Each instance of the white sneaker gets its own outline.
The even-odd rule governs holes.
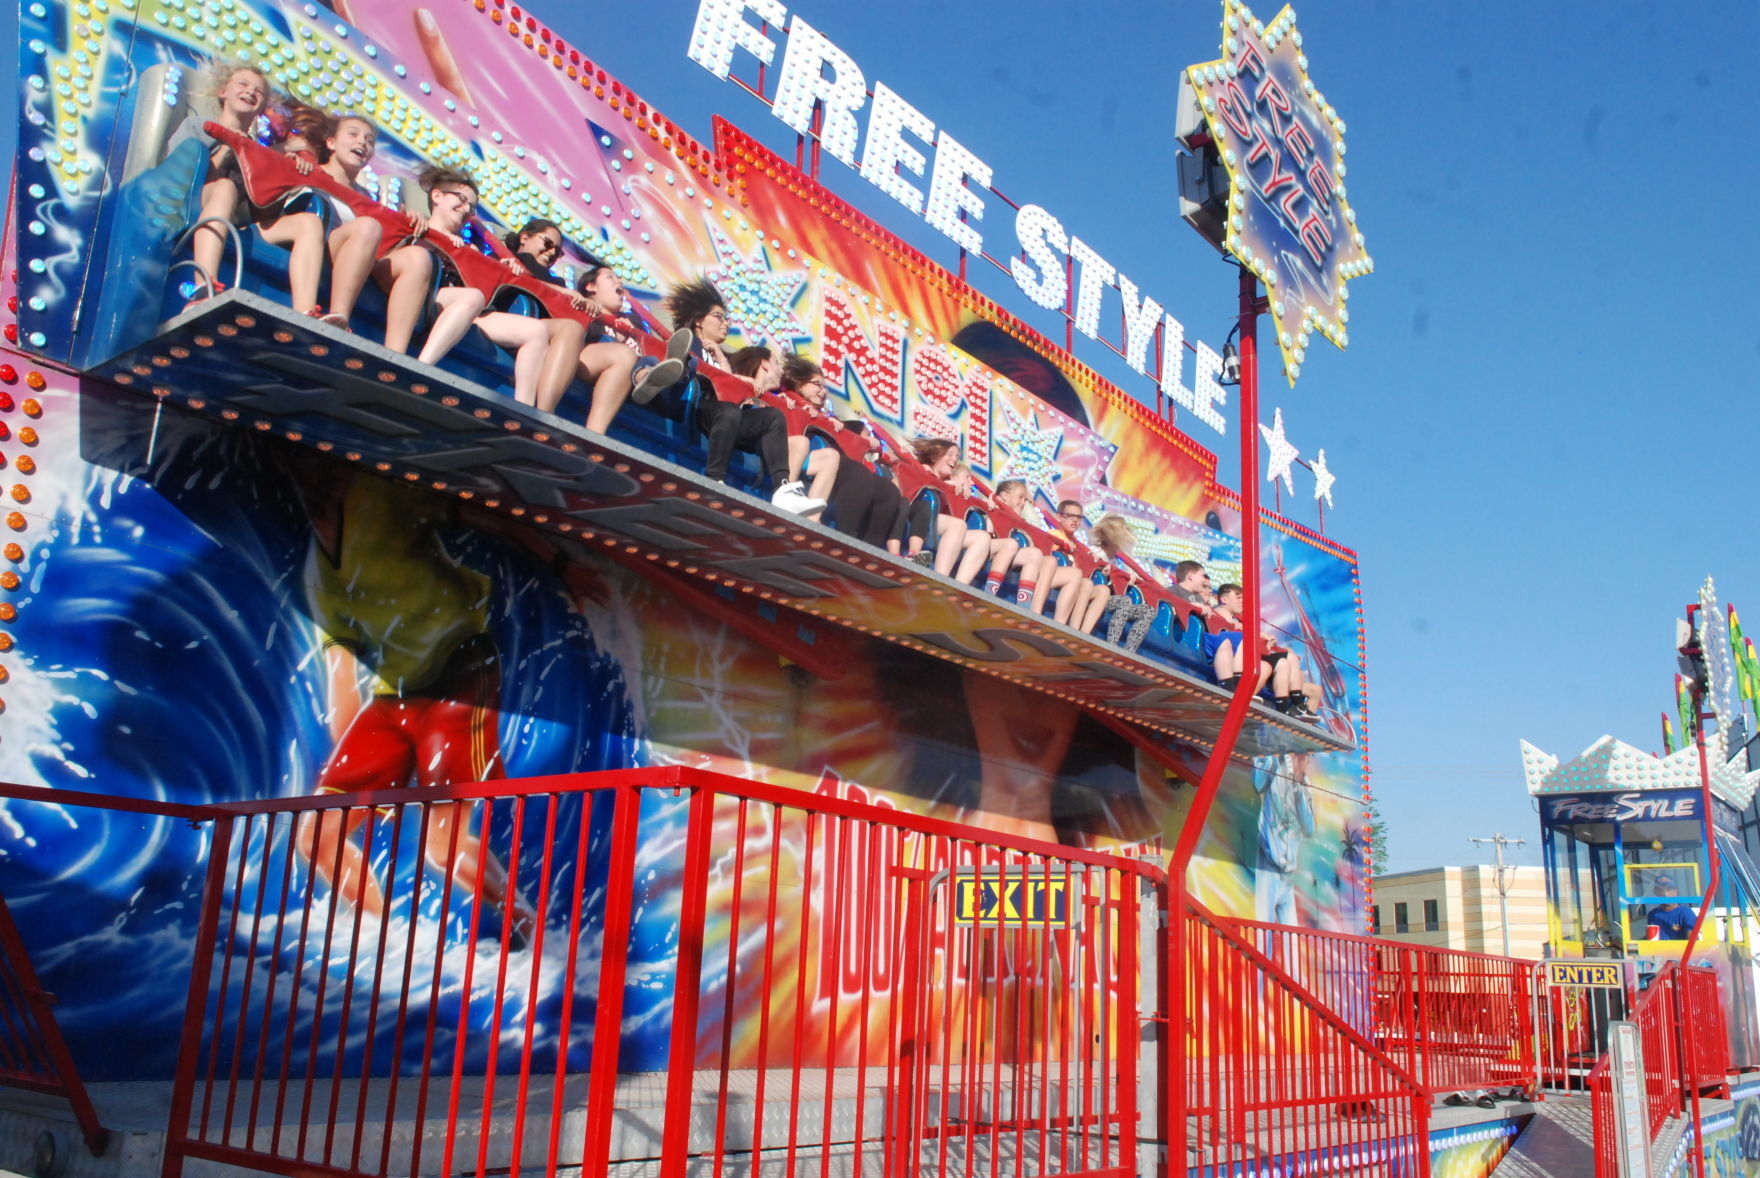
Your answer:
[[[806,516],[819,514],[827,505],[827,501],[807,496],[803,482],[793,481],[780,485],[773,495],[771,501],[773,505],[783,510]]]

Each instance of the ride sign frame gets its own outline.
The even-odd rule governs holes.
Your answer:
[[[1225,247],[1266,286],[1286,378],[1293,387],[1315,332],[1343,350],[1348,344],[1348,279],[1370,272],[1374,266],[1346,195],[1345,123],[1311,81],[1294,10],[1286,5],[1270,23],[1259,21],[1242,0],[1225,0],[1220,59],[1188,67],[1187,74],[1229,181]]]

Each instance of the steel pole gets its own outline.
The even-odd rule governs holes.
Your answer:
[[[1243,611],[1242,673],[1169,863],[1169,931],[1166,976],[1172,979],[1165,1050],[1174,1065],[1167,1069],[1171,1089],[1163,1105],[1166,1116],[1165,1138],[1169,1149],[1167,1174],[1183,1173],[1187,1166],[1187,1038],[1190,1019],[1191,982],[1185,968],[1187,952],[1186,874],[1198,840],[1214,802],[1257,689],[1257,672],[1260,656],[1259,465],[1257,319],[1263,308],[1255,276],[1244,267],[1239,267],[1239,410]]]
[[[1701,808],[1707,836],[1708,869],[1705,893],[1701,898],[1693,928],[1680,957],[1680,1022],[1683,1061],[1690,1112],[1696,1135],[1703,1134],[1696,1056],[1697,1052],[1694,1030],[1692,987],[1690,983],[1690,960],[1706,920],[1709,908],[1720,884],[1720,859],[1717,842],[1708,757],[1704,736],[1705,723],[1714,716],[1703,705],[1702,694],[1695,692],[1696,711],[1695,740],[1701,776]],[[1704,1150],[1697,1143],[1692,1153],[1695,1178],[1705,1178]]]

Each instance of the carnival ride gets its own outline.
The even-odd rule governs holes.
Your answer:
[[[287,1174],[808,1172],[1230,1173],[1263,1166],[1422,1174],[1453,1149],[1502,1154],[1513,1127],[1443,1126],[1435,1099],[1464,1087],[1540,1087],[1543,1009],[1528,962],[1403,947],[1359,935],[1362,875],[1343,867],[1366,779],[1361,604],[1354,553],[1258,506],[1254,352],[1264,264],[1241,268],[1244,488],[1219,486],[1214,456],[1174,426],[1215,355],[1154,328],[1162,375],[1152,406],[1110,385],[1068,352],[1089,313],[1066,281],[1060,348],[966,282],[867,219],[818,180],[822,125],[804,130],[794,163],[720,119],[706,146],[517,6],[494,0],[439,9],[254,0],[44,0],[22,19],[23,118],[7,247],[10,306],[0,420],[14,475],[0,607],[7,853],[0,874],[20,935],[0,923],[9,1078],[71,1099],[95,1165],[122,1172],[146,1149],[167,1176],[217,1166]],[[757,462],[737,458],[726,486],[703,477],[702,403],[750,401],[756,387],[704,363],[697,379],[590,432],[578,383],[552,414],[515,401],[510,357],[473,332],[433,365],[379,345],[387,296],[366,286],[346,329],[293,310],[288,251],[230,222],[219,275],[189,261],[203,187],[229,159],[254,206],[378,223],[385,251],[416,235],[460,288],[533,315],[607,325],[540,277],[515,271],[497,239],[541,218],[565,239],[556,278],[607,263],[630,292],[612,318],[649,360],[669,356],[657,309],[675,283],[712,278],[740,342],[818,356],[844,422],[807,431],[916,501],[1066,561],[1153,621],[1129,649],[947,576],[765,502]],[[289,163],[270,124],[251,138],[214,120],[202,68],[243,58],[304,104],[375,120],[379,149],[355,188]],[[1318,676],[1328,704],[1319,726],[1212,682],[1203,641],[1214,625],[1167,582],[1182,559],[1249,586],[1242,647],[1255,664],[1263,624]],[[1142,545],[1110,562],[1059,540],[1046,515],[1067,500],[1127,517]],[[1026,510],[958,491],[908,456],[911,434],[949,436],[983,484],[1026,483]],[[481,208],[455,238],[428,225],[424,167],[464,169]],[[1048,400],[1001,374],[1012,355],[1055,371],[1062,391]],[[1286,13],[1241,51],[1293,70]],[[978,325],[997,345],[989,365],[953,345]],[[10,1126],[52,1116],[36,1105],[0,1107]],[[1339,265],[1365,264],[1338,219]],[[1308,928],[1262,921],[1261,895]],[[1284,540],[1260,561],[1261,526]],[[1337,138],[1316,110],[1311,141]]]

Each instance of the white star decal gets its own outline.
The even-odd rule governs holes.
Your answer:
[[[996,439],[1007,454],[1007,461],[996,477],[998,481],[1017,478],[1025,482],[1033,500],[1042,494],[1054,503],[1058,496],[1059,469],[1056,460],[1064,440],[1063,433],[1055,424],[1048,428],[1040,428],[1035,410],[1024,420],[1005,404],[1001,406],[1005,425]]]
[[[705,273],[726,301],[730,328],[738,333],[746,343],[766,343],[791,349],[796,342],[809,339],[813,336],[795,315],[792,307],[801,294],[806,277],[803,271],[774,271],[761,241],[755,257],[747,257],[718,227],[711,230],[718,263]]]
[[[1331,490],[1336,478],[1329,470],[1326,464],[1324,449],[1320,449],[1311,468],[1315,479],[1315,500],[1324,499],[1328,507],[1334,506]]]
[[[1269,447],[1267,480],[1273,482],[1282,478],[1289,493],[1294,494],[1292,465],[1299,455],[1299,451],[1289,442],[1285,435],[1280,406],[1274,412],[1274,422],[1272,427],[1258,426]]]

